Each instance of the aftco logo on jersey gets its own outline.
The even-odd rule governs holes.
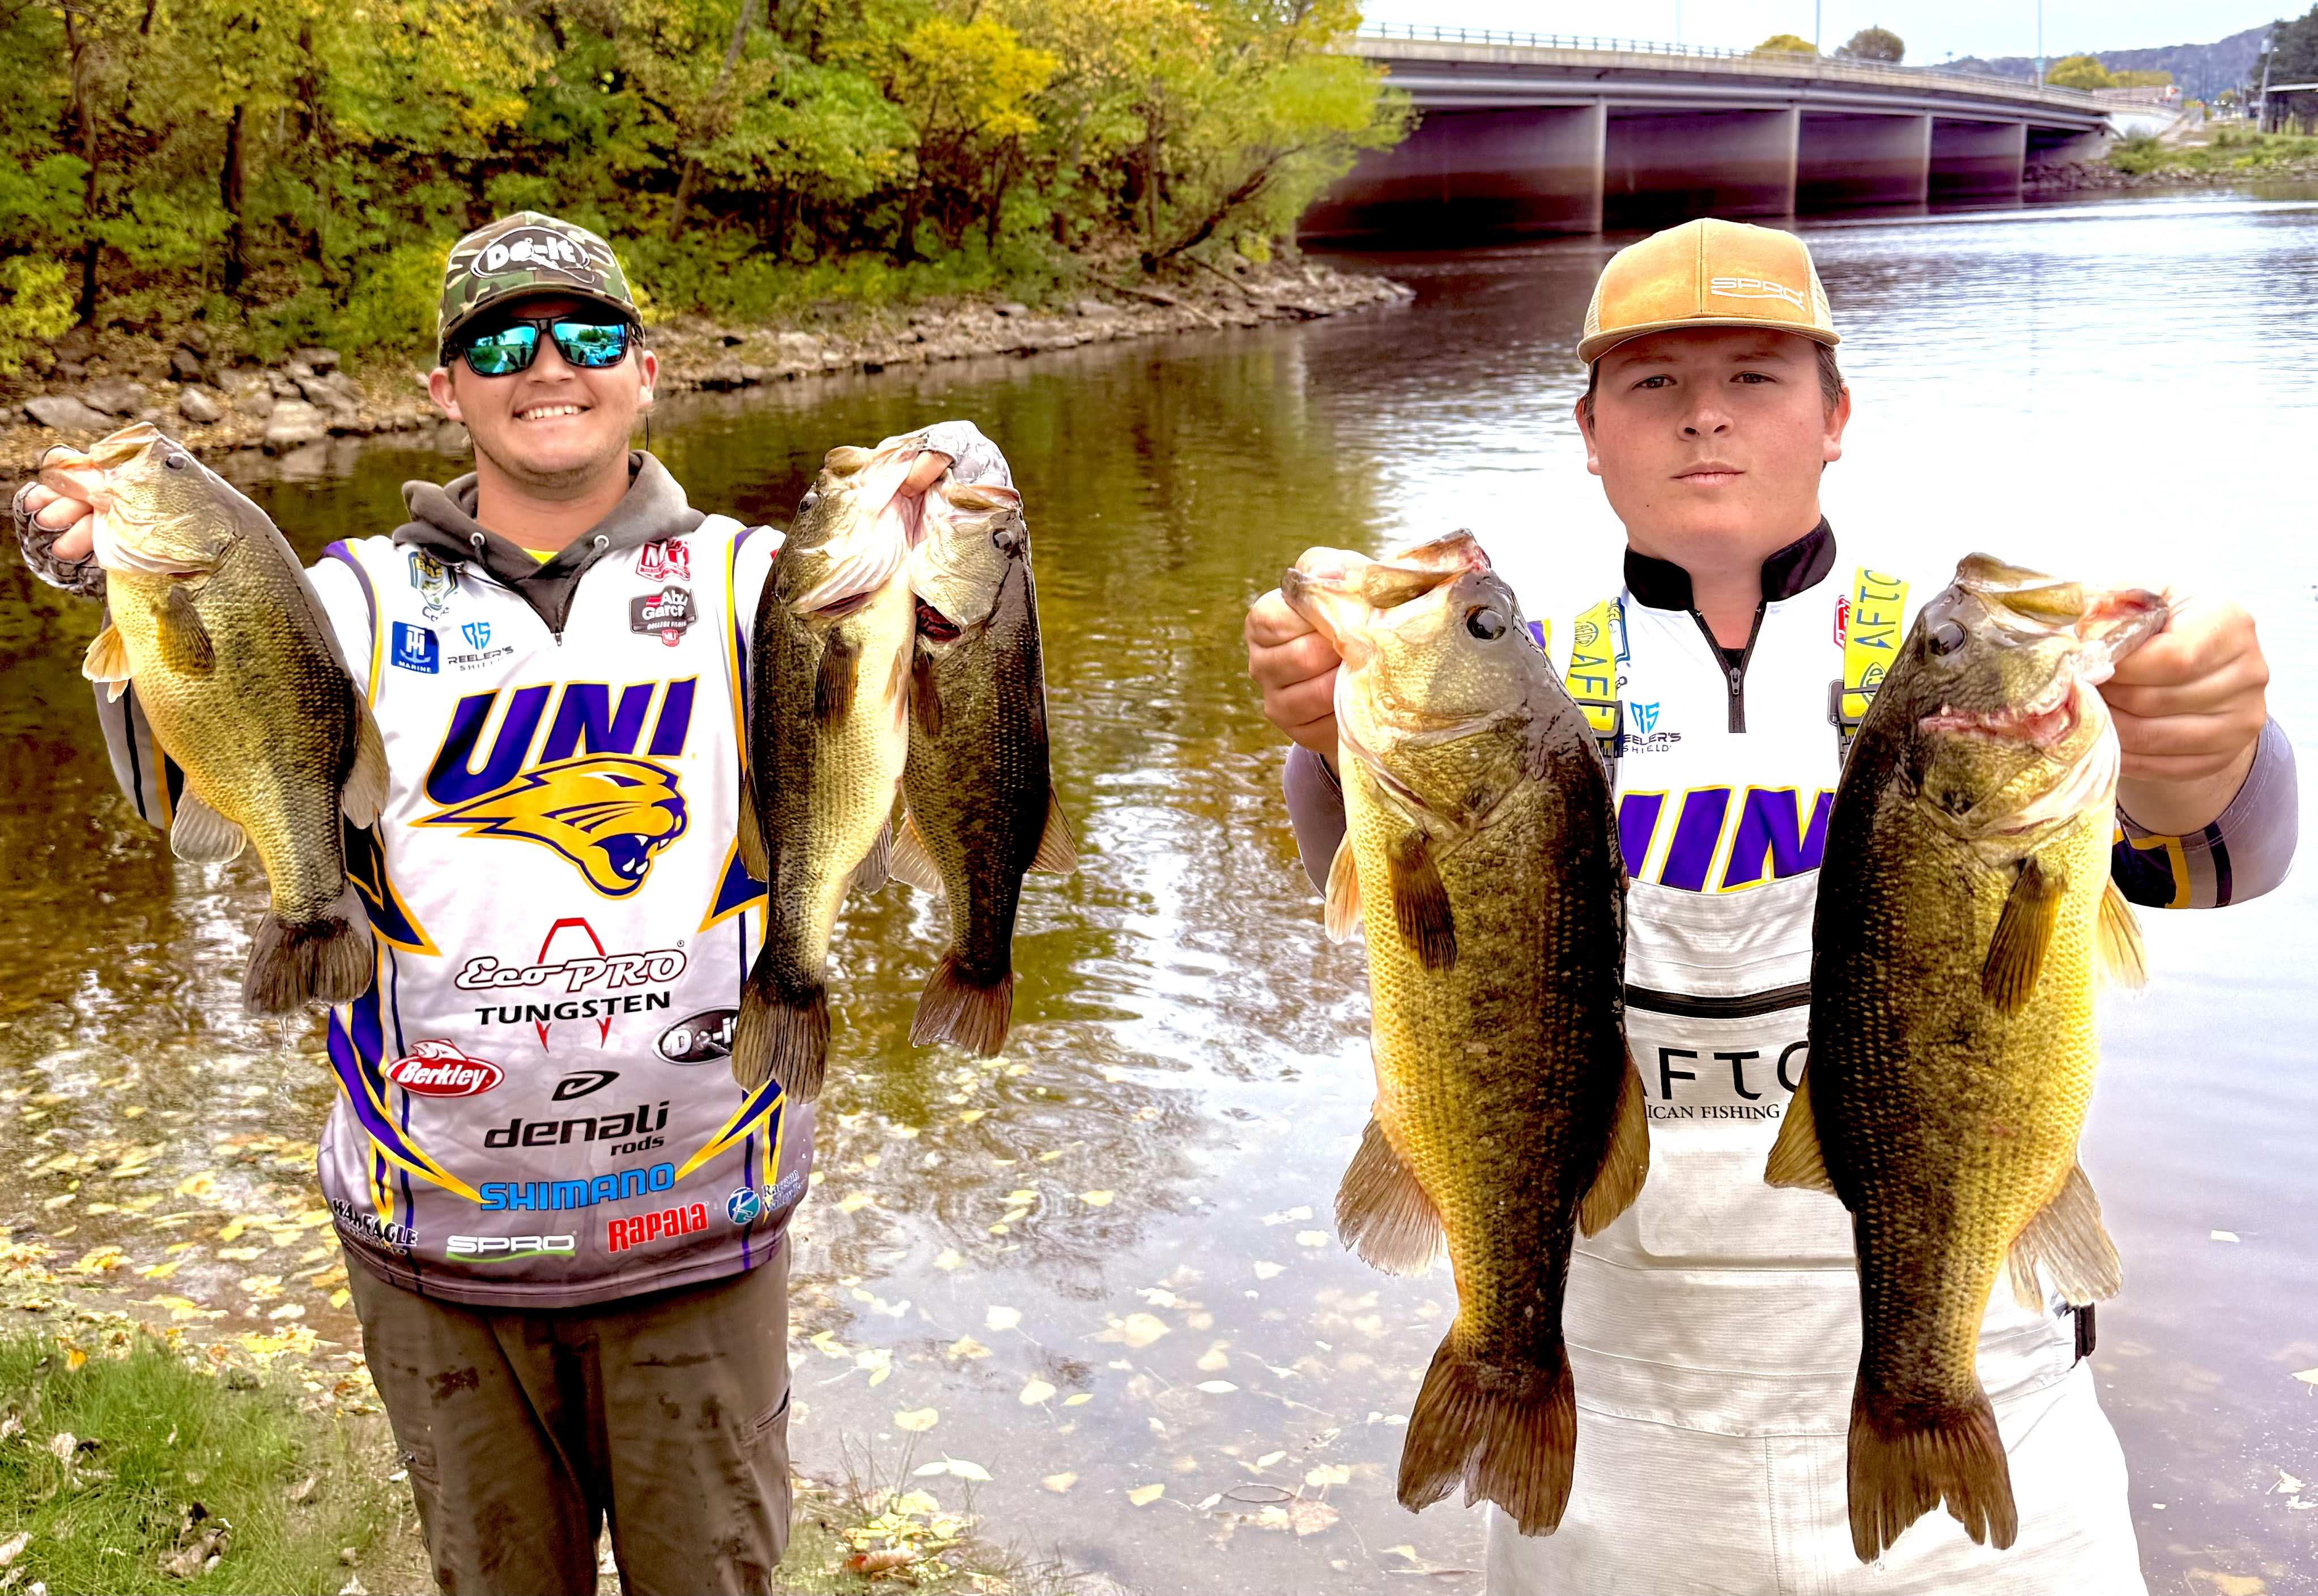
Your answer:
[[[440,645],[436,632],[430,629],[396,621],[392,627],[391,659],[393,666],[422,674],[438,674],[440,668]]]

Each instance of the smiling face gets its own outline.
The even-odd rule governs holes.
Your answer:
[[[1591,418],[1579,408],[1590,470],[1600,478],[1635,551],[1693,569],[1735,560],[1757,561],[1811,530],[1819,517],[1819,489],[1823,466],[1839,458],[1850,407],[1847,392],[1830,410],[1820,393],[1815,344],[1799,334],[1701,327],[1647,335],[1616,345],[1599,360]]]
[[[462,358],[429,374],[429,393],[447,416],[466,426],[476,448],[479,472],[495,472],[523,495],[540,498],[581,498],[614,472],[624,481],[628,442],[640,414],[648,408],[657,372],[657,357],[636,342],[615,367],[580,369],[565,362],[551,339],[542,336],[530,366],[509,376],[481,377]],[[608,319],[614,313],[589,300],[543,293],[506,302],[460,332],[487,332],[513,319],[562,317],[586,321]]]

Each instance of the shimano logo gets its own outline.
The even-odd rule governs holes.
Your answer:
[[[493,955],[474,955],[463,966],[454,984],[466,991],[541,987],[562,977],[563,991],[577,992],[600,982],[608,988],[633,987],[671,982],[683,973],[688,963],[684,950],[675,948],[642,953],[600,955],[525,966],[502,965]]]

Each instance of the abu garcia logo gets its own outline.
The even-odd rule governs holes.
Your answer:
[[[480,770],[476,767],[477,749],[503,698],[499,690],[467,695],[456,704],[426,782],[426,794],[438,808],[416,824],[459,828],[466,837],[508,837],[550,848],[573,865],[594,891],[610,899],[629,897],[643,884],[653,859],[685,833],[690,819],[677,772],[655,760],[680,756],[686,748],[697,678],[624,685],[615,702],[609,684],[582,682],[525,686],[512,690]],[[659,710],[648,740],[644,726],[656,699]]]

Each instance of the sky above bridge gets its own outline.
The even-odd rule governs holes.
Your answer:
[[[1369,21],[1566,34],[1605,34],[1670,41],[1685,43],[1745,49],[1778,31],[1812,37],[1813,0],[1368,0],[1363,11]],[[1830,50],[1863,26],[1882,25],[1903,38],[1910,63],[1931,63],[1959,56],[2033,55],[2036,49],[2035,5],[2029,0],[1824,0],[1819,25],[1822,46]],[[2044,30],[2046,55],[2209,42],[2302,9],[2292,0],[2044,0]]]

